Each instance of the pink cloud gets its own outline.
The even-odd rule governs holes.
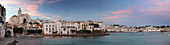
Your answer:
[[[132,11],[128,10],[120,10],[111,12],[111,13],[118,15],[130,13],[132,13]]]
[[[98,18],[101,19],[105,20],[109,19],[113,19],[124,18],[132,17],[134,16],[126,15],[119,15],[115,16],[110,16],[103,18]]]
[[[111,17],[99,18],[102,19],[116,19],[121,17],[119,16],[111,16]]]
[[[168,10],[169,12],[170,10],[170,9]]]
[[[170,0],[162,0],[164,1],[160,0],[147,0],[149,1],[145,2],[145,4],[143,4],[135,6],[127,7],[126,9],[120,10],[120,9],[116,11],[115,11],[110,12],[113,14],[120,15],[128,15],[126,14],[134,15],[138,14],[143,15],[157,15],[157,16],[170,14],[170,13],[166,13],[164,12],[169,12],[170,6],[169,2],[170,4]],[[152,5],[157,5],[155,6],[150,6]]]
[[[25,0],[20,1],[22,0],[0,0],[0,4],[1,2],[4,6],[5,5],[11,4],[16,5],[16,6],[12,8],[8,6],[7,7],[8,9],[12,9],[13,11],[13,8],[18,7],[22,9],[23,13],[27,13],[32,16],[41,16],[39,17],[44,18],[54,20],[53,18],[45,16],[44,13],[40,13],[38,12],[39,4],[47,3],[45,1],[45,0],[29,1]],[[62,1],[60,0],[54,0],[57,1]],[[15,11],[17,10],[16,8]],[[59,16],[58,15],[58,17],[59,17]]]
[[[164,1],[160,0],[149,0],[147,4],[152,4],[157,6],[151,7],[147,7],[145,10],[144,8],[140,8],[141,13],[142,12],[147,12],[143,14],[146,15],[155,15],[160,16],[160,13],[162,15],[166,15],[170,13],[163,13],[169,11],[170,7],[170,6],[169,2],[170,4],[170,0],[162,0]]]
[[[18,1],[16,0],[0,0],[0,3],[3,5],[12,4],[16,4],[14,5],[18,4],[22,4]]]
[[[62,0],[52,0],[54,1],[49,1],[46,3],[50,3],[48,4],[53,3],[60,1],[64,1]]]
[[[54,18],[43,16],[41,16],[41,18],[52,19]]]
[[[170,1],[170,0],[147,0],[144,4],[132,6],[128,7],[124,9],[119,9],[115,11],[109,12],[112,14],[116,14],[114,15],[110,15],[103,18],[98,18],[101,19],[106,20],[110,22],[114,22],[116,20],[120,18],[125,18],[129,17],[136,18],[141,18],[141,19],[145,17],[135,16],[133,15],[145,15],[158,16],[162,16],[166,18],[169,18],[170,13],[167,12],[170,12],[170,3],[169,5]],[[119,21],[121,21],[120,19]]]
[[[37,1],[32,1],[32,3],[37,4],[41,4],[45,2],[45,0],[39,0]]]

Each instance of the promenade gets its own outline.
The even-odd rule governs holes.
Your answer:
[[[0,45],[5,45],[5,44],[14,40],[14,38],[10,38],[12,37],[8,38],[4,38],[0,39]]]

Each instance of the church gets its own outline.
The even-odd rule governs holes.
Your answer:
[[[9,24],[18,25],[31,22],[31,17],[26,13],[27,14],[22,14],[22,12],[21,8],[19,8],[18,13],[17,15],[13,15],[9,20],[8,22]]]

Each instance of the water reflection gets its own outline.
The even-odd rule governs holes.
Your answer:
[[[18,45],[31,45],[29,44],[34,45],[170,45],[170,36],[163,36],[169,34],[170,34],[170,33],[166,33],[168,32],[164,33],[111,33],[110,35],[104,36],[45,36],[41,38],[20,38],[16,39],[21,43],[18,43]],[[140,36],[136,35],[138,34],[142,34]]]
[[[52,38],[72,38],[81,39],[88,38],[86,39],[91,38],[104,38],[106,36],[46,36],[42,37],[45,39]]]

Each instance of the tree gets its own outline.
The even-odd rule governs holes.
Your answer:
[[[42,29],[38,29],[40,30],[36,30],[36,33],[42,33]]]
[[[99,26],[99,24],[94,24],[94,28],[98,28]]]
[[[36,33],[36,30],[27,30],[28,33]]]
[[[72,33],[76,32],[76,30],[71,30]]]
[[[14,33],[23,33],[23,28],[20,28],[14,27],[13,30]]]
[[[115,24],[112,25],[115,26],[119,26],[121,25]]]
[[[38,24],[36,25],[40,24],[38,22],[34,22],[33,24]]]
[[[170,27],[168,24],[167,27]]]
[[[94,23],[90,23],[89,25],[94,25]]]
[[[162,26],[161,27],[161,28],[165,28],[167,26],[164,25]]]
[[[89,30],[81,30],[78,32],[87,33],[91,33],[91,31]]]
[[[32,22],[29,22],[29,24],[32,24]]]

